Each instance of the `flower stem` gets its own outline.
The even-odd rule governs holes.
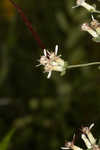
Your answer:
[[[67,69],[71,69],[76,68],[86,67],[94,65],[100,65],[100,62],[93,62],[84,64],[75,65],[71,65],[67,66]]]
[[[16,4],[14,0],[9,0],[12,4],[17,10],[25,24],[29,30],[32,34],[32,35],[37,42],[37,44],[41,47],[39,48],[45,49],[45,46],[42,42],[39,36],[35,30],[33,28],[31,23],[26,16],[21,8]]]

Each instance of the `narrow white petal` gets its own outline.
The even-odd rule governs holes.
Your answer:
[[[47,56],[46,49],[44,49],[44,56]]]
[[[63,150],[68,149],[70,148],[65,147],[61,147],[61,149],[65,149]]]
[[[57,55],[58,51],[58,45],[56,45],[55,48],[55,55]]]
[[[37,67],[42,66],[40,65],[42,64],[38,64],[38,65],[35,66]]]
[[[92,123],[89,128],[90,131],[92,128],[93,128],[94,124],[95,123]]]
[[[47,78],[49,79],[51,77],[51,73],[53,72],[49,71]]]
[[[92,146],[89,140],[85,134],[82,134],[81,137],[83,140],[87,148],[90,149],[92,148]]]
[[[93,21],[95,20],[93,14],[91,14],[91,17]]]
[[[78,5],[74,6],[71,8],[76,8],[80,6]]]

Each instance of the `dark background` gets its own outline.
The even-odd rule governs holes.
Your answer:
[[[10,145],[9,150],[31,150],[35,149],[40,150],[45,150],[49,149],[51,150],[60,149],[60,147],[64,145],[65,140],[71,140],[75,132],[76,136],[79,140],[79,128],[83,125],[89,125],[94,122],[95,124],[94,135],[99,138],[100,130],[100,71],[96,66],[79,69],[68,70],[65,76],[61,77],[59,73],[54,72],[49,80],[48,80],[43,72],[43,67],[36,67],[38,60],[43,53],[42,50],[34,39],[17,12],[12,6],[8,0],[1,0],[0,3],[0,141],[5,136],[7,132],[13,128],[17,128]],[[81,8],[71,9],[75,4],[75,0],[14,0],[23,10],[32,23],[33,27],[40,37],[47,49],[54,50],[56,44],[59,44],[59,54],[70,64],[78,64],[96,61],[100,61],[100,44],[93,42],[89,34],[81,31],[80,27],[82,23],[91,21],[90,15],[85,9]],[[100,10],[100,1],[95,1],[98,10]],[[100,20],[99,16],[95,15],[93,16]],[[94,0],[88,2],[93,5]]]

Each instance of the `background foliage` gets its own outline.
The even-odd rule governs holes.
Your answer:
[[[0,140],[2,141],[3,137],[12,129],[17,128],[11,140],[9,147],[10,150],[16,150],[49,149],[55,150],[64,144],[64,141],[72,138],[74,131],[78,136],[77,129],[82,125],[87,124],[96,123],[95,132],[98,138],[100,131],[100,70],[96,67],[77,69],[72,70],[62,77],[58,73],[54,73],[50,80],[46,79],[46,74],[43,74],[42,67],[34,67],[38,64],[38,60],[43,52],[39,47],[17,12],[12,6],[8,0],[1,0],[0,7]],[[80,26],[83,22],[90,21],[90,16],[84,8],[71,9],[75,4],[75,0],[29,0],[31,1],[23,0],[24,1],[15,0],[18,5],[22,8],[29,19],[32,23],[34,28],[38,33],[41,39],[49,50],[53,50],[57,43],[59,46],[59,54],[62,54],[62,57],[70,63],[68,64],[77,64],[96,61],[100,61],[100,44],[92,41],[90,36],[86,33],[80,31]],[[95,0],[98,10],[100,10],[100,2]],[[89,2],[94,4],[93,0]]]

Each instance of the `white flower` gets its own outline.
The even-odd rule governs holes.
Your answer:
[[[52,71],[58,71],[62,73],[64,73],[66,69],[66,63],[63,59],[59,58],[62,56],[60,55],[57,56],[58,49],[58,45],[56,45],[55,48],[55,52],[49,52],[48,50],[44,49],[44,55],[42,56],[41,57],[39,61],[41,66],[42,64],[44,67],[44,72],[48,72],[48,74],[47,78],[50,78],[52,73]]]
[[[81,137],[83,140],[87,148],[90,149],[92,148],[92,145],[89,140],[85,134],[82,134]]]
[[[78,146],[74,145],[73,141],[71,142],[69,142],[65,143],[65,147],[61,147],[61,149],[66,150],[66,149],[79,150],[84,150]]]
[[[100,36],[100,22],[98,20],[94,19],[93,15],[92,17],[92,21],[90,23],[91,27],[96,31],[99,36]]]
[[[91,12],[100,13],[100,11],[96,10],[96,8],[87,3],[86,4],[86,0],[76,0],[76,6],[73,7],[73,8],[81,6],[85,8],[86,9]]]
[[[91,130],[94,125],[94,123],[93,123],[89,126],[91,127],[83,127],[82,130],[83,134],[87,136],[88,139],[92,146],[93,145],[96,143],[96,140],[91,132]],[[83,138],[84,138],[84,137],[83,136]],[[85,137],[85,139],[86,139],[86,138]],[[85,141],[85,143],[86,143],[86,142]],[[89,145],[89,144],[88,143],[88,145]]]
[[[84,23],[81,25],[81,29],[84,31],[87,31],[89,33],[95,38],[99,37],[98,36],[97,32],[90,27],[88,23]]]

